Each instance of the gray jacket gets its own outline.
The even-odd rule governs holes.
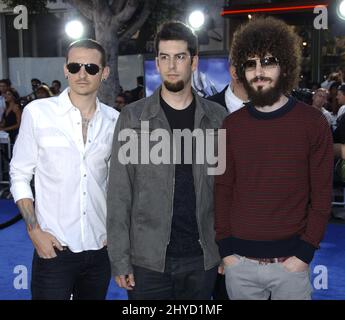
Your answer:
[[[122,164],[119,158],[119,154],[125,155],[123,146],[128,143],[119,141],[120,130],[127,129],[127,134],[132,133],[135,139],[131,139],[134,145],[138,144],[138,154],[140,160],[141,150],[141,141],[156,129],[164,129],[171,133],[170,126],[163,110],[160,105],[160,88],[152,96],[133,103],[123,109],[117,123],[114,135],[112,155],[111,159],[107,203],[107,230],[108,248],[112,269],[113,276],[124,275],[132,273],[132,265],[143,267],[154,271],[164,272],[166,253],[170,238],[173,208],[175,169],[175,164]],[[204,255],[204,265],[206,271],[220,263],[218,248],[215,242],[213,197],[213,186],[214,176],[208,175],[208,164],[193,164],[193,170],[196,198],[196,211],[200,241]],[[217,134],[206,132],[206,129],[219,129],[226,115],[224,108],[215,103],[199,97],[194,91],[196,101],[195,122],[195,128],[200,128],[205,135],[212,134],[217,141]],[[149,121],[149,130],[142,130],[141,121]],[[150,149],[158,143],[150,141]]]

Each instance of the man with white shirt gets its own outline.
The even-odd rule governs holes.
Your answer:
[[[327,89],[323,88],[318,88],[314,93],[312,99],[312,106],[320,110],[323,114],[327,120],[330,126],[332,126],[333,120],[332,114],[323,107],[327,104],[329,94]]]
[[[343,84],[338,87],[336,99],[339,105],[341,106],[338,111],[337,115],[337,119],[338,121],[345,112],[345,84]]]
[[[231,81],[228,86],[227,86],[219,93],[215,95],[208,97],[209,100],[216,102],[226,108],[229,113],[232,113],[238,110],[244,106],[244,104],[248,99],[246,91],[243,85],[240,81],[236,73],[236,68],[232,65],[230,65],[229,69],[231,77]]]
[[[21,128],[15,145],[10,171],[12,187],[11,191],[25,221],[29,236],[35,248],[33,260],[31,289],[33,299],[69,299],[90,300],[105,299],[110,279],[110,267],[107,250],[106,227],[106,191],[113,133],[118,115],[118,112],[97,100],[97,93],[102,81],[106,80],[109,74],[109,69],[106,65],[106,54],[101,45],[93,40],[87,39],[73,42],[68,49],[64,71],[70,85],[60,96],[35,101],[26,106],[23,115]],[[35,174],[35,205],[29,182]]]

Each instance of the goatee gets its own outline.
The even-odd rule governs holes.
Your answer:
[[[255,90],[250,84],[252,84],[258,80],[262,80],[271,81],[271,78],[261,77],[257,77],[251,80],[249,84],[248,81],[244,81],[244,86],[247,92],[249,99],[253,105],[257,107],[272,106],[276,102],[277,102],[283,93],[282,86],[281,86],[283,78],[281,74],[275,86],[267,90],[263,91],[262,87],[258,87],[258,90]]]
[[[164,85],[168,91],[174,92],[178,92],[183,90],[185,86],[185,84],[183,80],[179,80],[178,82],[172,83],[168,81],[164,81]]]

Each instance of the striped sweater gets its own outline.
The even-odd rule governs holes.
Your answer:
[[[226,118],[222,127],[227,131],[226,152],[226,172],[215,179],[215,222],[216,236],[222,257],[237,254],[250,257],[265,258],[295,256],[307,263],[313,259],[314,252],[318,247],[324,234],[331,210],[332,175],[333,169],[333,149],[331,132],[328,123],[321,112],[290,97],[286,105],[275,111],[267,113],[261,112],[249,104]]]

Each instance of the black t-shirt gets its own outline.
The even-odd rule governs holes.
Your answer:
[[[203,254],[199,241],[199,235],[196,217],[196,199],[192,164],[184,164],[184,142],[182,139],[181,148],[181,164],[175,164],[175,182],[174,193],[173,214],[170,241],[167,250],[167,255],[173,257],[177,257],[198,256]],[[194,120],[196,103],[194,99],[188,107],[182,110],[177,110],[171,107],[161,98],[160,101],[170,126],[171,130],[178,129],[182,130],[185,129],[194,130]]]

